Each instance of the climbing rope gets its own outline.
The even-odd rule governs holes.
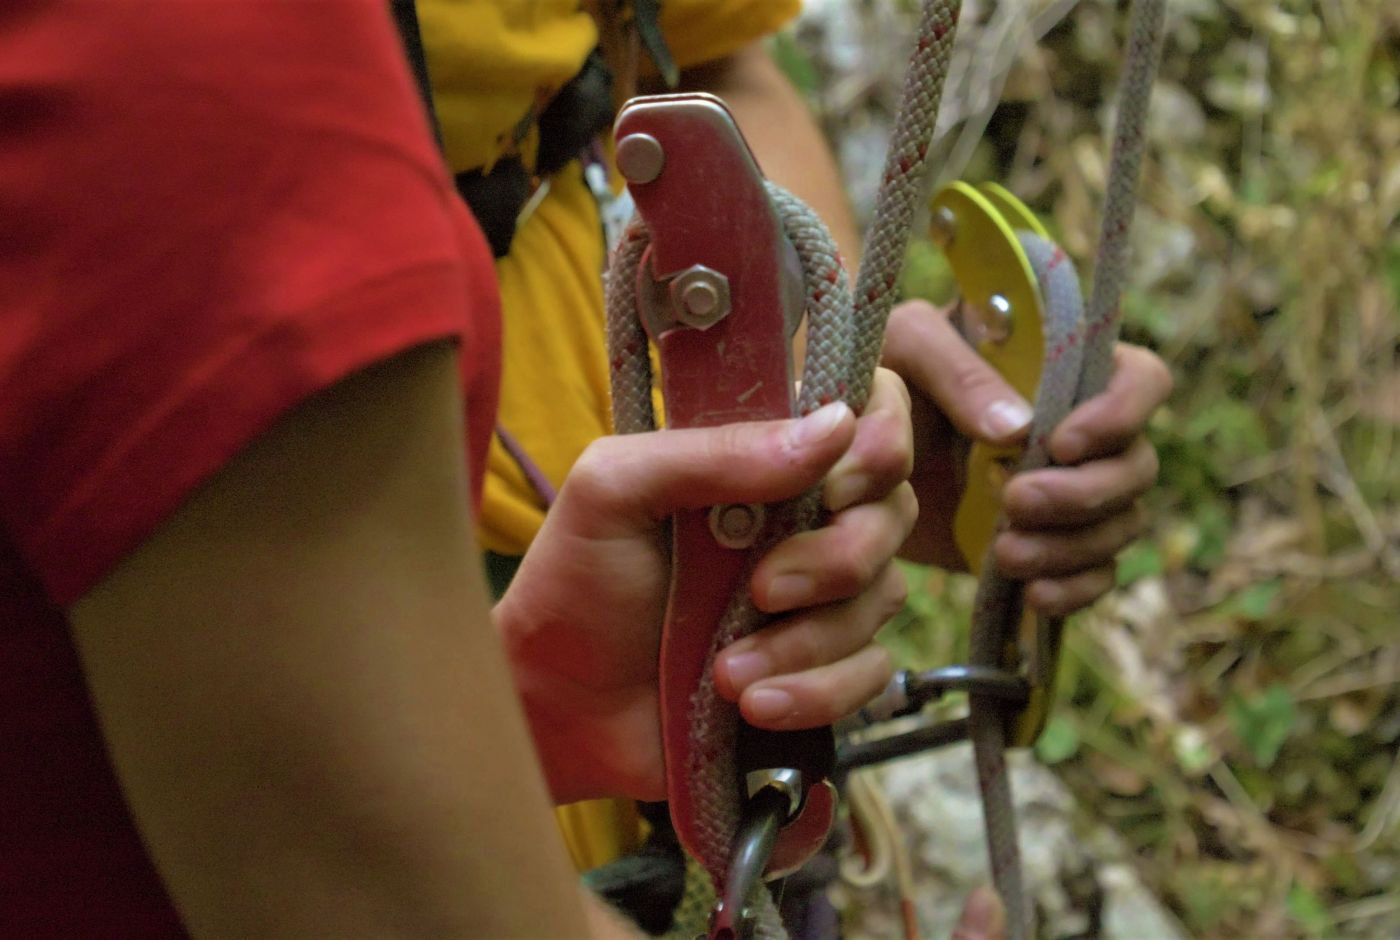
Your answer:
[[[723,883],[741,810],[733,784],[737,716],[734,707],[720,696],[713,679],[714,660],[719,651],[762,626],[765,620],[745,588],[732,598],[708,651],[700,686],[694,692],[688,768],[700,824],[696,858],[716,885]],[[808,345],[797,409],[802,416],[842,397],[848,388],[854,324],[848,277],[826,225],[800,200],[772,182],[766,185],[786,235],[797,252],[802,271],[808,323]],[[606,273],[609,351],[612,360],[614,428],[620,434],[653,430],[655,421],[651,400],[651,369],[645,333],[636,317],[632,287],[649,238],[644,224],[637,217],[628,229]],[[820,490],[816,489],[769,512],[775,523],[766,528],[762,542],[750,555],[755,561],[790,534],[812,528],[820,513]],[[755,936],[761,940],[778,940],[787,936],[768,891],[758,884],[751,902],[755,913]]]
[[[1032,235],[1021,233],[1021,241],[1038,279],[1047,314],[1046,355],[1035,405],[1030,444],[1017,469],[1019,473],[1048,464],[1048,434],[1074,406],[1104,391],[1111,373],[1121,318],[1120,301],[1127,270],[1127,240],[1135,207],[1150,93],[1161,53],[1166,0],[1134,0],[1130,12],[1128,38],[1106,188],[1106,198],[1087,314],[1081,317],[1078,280],[1061,250]],[[970,732],[983,806],[993,880],[1008,912],[1008,940],[1022,940],[1033,932],[1033,905],[1023,882],[1013,803],[1005,761],[1008,714],[1005,702],[989,695],[970,695]],[[1005,667],[1022,613],[1020,586],[1001,575],[990,548],[982,567],[970,633],[970,662],[975,666]],[[1064,625],[1061,618],[1047,618],[1037,626],[1048,642],[1057,644]],[[1065,322],[1073,315],[1073,329]]]
[[[797,410],[802,416],[831,401],[845,400],[858,414],[867,403],[916,210],[924,198],[927,159],[956,29],[960,0],[926,0],[853,295],[826,226],[798,199],[769,183],[772,202],[802,265],[808,317],[808,349]],[[1046,465],[1048,435],[1076,403],[1102,390],[1111,371],[1118,326],[1118,305],[1126,270],[1126,240],[1134,207],[1147,104],[1160,50],[1165,0],[1134,0],[1118,119],[1116,123],[1100,248],[1086,321],[1073,267],[1058,248],[1027,232],[1019,236],[1038,279],[1046,307],[1046,355],[1029,446],[1017,469],[1023,471]],[[745,588],[732,598],[709,649],[701,683],[694,696],[688,768],[700,830],[697,860],[716,884],[722,885],[741,811],[734,783],[737,711],[720,697],[713,681],[713,661],[720,650],[764,625]],[[647,339],[636,313],[634,286],[650,233],[635,217],[611,260],[606,276],[608,345],[612,364],[614,429],[623,435],[655,429]],[[993,875],[1008,910],[1008,937],[1021,940],[1031,931],[1031,904],[1023,886],[1005,755],[1007,714],[1003,700],[973,693],[969,726],[983,795]],[[1021,613],[1020,586],[1002,576],[989,556],[975,603],[971,650],[972,664],[1001,667],[1014,663],[1008,654]],[[772,523],[750,557],[757,560],[781,540],[816,523],[821,511],[816,491],[771,510]],[[756,917],[754,935],[762,940],[786,938],[772,898],[760,884],[751,900]],[[1042,626],[1058,632],[1057,621]]]

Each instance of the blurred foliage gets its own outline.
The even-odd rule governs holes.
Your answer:
[[[1125,299],[1125,339],[1155,348],[1175,371],[1176,392],[1149,429],[1163,462],[1150,535],[1120,557],[1119,590],[1076,620],[1069,637],[1060,705],[1035,750],[1134,848],[1142,875],[1199,937],[1400,937],[1400,254],[1400,4],[1390,0],[1173,0],[1134,237],[1134,280]],[[1102,0],[1010,3],[966,5],[941,125],[944,177],[1001,180],[1039,212],[1084,272],[1092,262],[1126,5]],[[867,211],[911,30],[913,4],[808,0],[809,13],[779,48],[779,58],[821,115],[841,155],[859,211]],[[897,655],[913,666],[947,663],[961,654],[971,588],[965,577],[914,570],[909,605],[887,632]],[[905,293],[945,300],[954,288],[938,251],[922,240],[911,248]]]

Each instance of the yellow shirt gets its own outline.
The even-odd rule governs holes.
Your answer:
[[[601,277],[606,255],[597,204],[576,161],[557,174],[535,209],[518,228],[508,255],[496,262],[503,307],[503,378],[498,420],[556,488],[589,442],[611,432],[608,376]],[[489,167],[504,156],[518,155],[532,169],[537,141],[535,119],[558,89],[576,74],[599,40],[594,21],[577,0],[418,0],[420,26],[447,160],[455,172]],[[800,0],[662,0],[661,26],[676,63],[683,68],[724,57],[773,31],[797,13]],[[543,521],[544,506],[523,473],[497,439],[489,455],[479,530],[483,546],[504,555],[522,555]],[[593,868],[634,846],[638,828],[629,804],[605,801],[560,810],[561,825],[579,868]]]

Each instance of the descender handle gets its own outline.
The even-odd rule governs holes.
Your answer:
[[[623,107],[615,124],[616,160],[651,239],[638,270],[637,314],[658,351],[667,428],[687,428],[793,417],[795,407],[791,340],[803,311],[802,273],[754,158],[723,102],[710,95],[686,94],[635,98]],[[689,768],[721,758],[690,738],[695,696],[726,607],[745,584],[755,553],[764,546],[769,514],[762,505],[726,505],[678,513],[673,520],[672,580],[660,654],[661,717],[671,815],[681,844],[701,858],[696,795],[692,791]],[[746,803],[753,775],[793,770],[800,782],[793,811],[764,850],[763,864],[746,866],[767,876],[796,869],[822,846],[834,819],[834,793],[828,780],[835,759],[831,729],[776,733],[750,728],[740,720],[735,793]]]

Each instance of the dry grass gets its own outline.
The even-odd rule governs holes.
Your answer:
[[[1164,462],[1152,536],[1122,558],[1122,589],[1081,620],[1071,636],[1065,700],[1040,748],[1089,807],[1111,819],[1134,847],[1144,876],[1199,937],[1400,936],[1400,372],[1400,5],[1387,0],[1179,2],[1174,2],[1135,237],[1135,279],[1126,302],[1127,338],[1155,347],[1177,373],[1178,391],[1151,429]],[[1116,3],[971,4],[966,8],[942,145],[948,175],[1003,180],[1042,214],[1083,270],[1092,258],[1104,169],[1104,138],[1126,11]],[[836,34],[818,29],[831,16],[816,10],[782,52],[828,122],[860,199],[881,153],[910,12],[900,4],[843,2]],[[946,624],[961,619],[940,597],[943,576],[935,573],[905,619],[904,643],[951,650]],[[907,288],[924,293],[947,291],[947,280],[931,248],[915,246]]]

